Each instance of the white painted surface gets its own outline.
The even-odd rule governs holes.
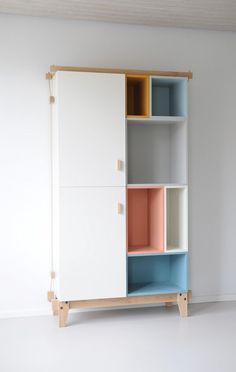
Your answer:
[[[55,106],[53,106],[53,160],[54,204],[53,215],[54,227],[53,238],[56,276],[56,294],[59,300],[72,300],[122,297],[126,295],[126,245],[125,188],[116,186],[126,186],[125,167],[126,122],[125,117],[125,75],[69,72],[58,72],[52,84],[52,88],[55,92]],[[122,164],[119,170],[117,166],[118,160]]]
[[[0,237],[1,264],[0,275],[0,315],[38,314],[49,310],[45,294],[49,286],[50,254],[50,175],[48,86],[43,76],[52,63],[69,65],[155,69],[192,70],[195,78],[190,82],[189,113],[189,176],[190,232],[190,284],[195,299],[204,301],[217,299],[222,300],[235,298],[236,292],[235,268],[236,264],[235,237],[236,205],[236,173],[234,165],[236,157],[235,93],[236,79],[235,71],[236,59],[236,33],[165,29],[97,23],[89,23],[0,15],[0,42],[1,46],[0,71],[0,165],[1,172],[0,217],[1,232]],[[134,315],[130,312],[130,320]]]
[[[1,371],[8,372],[18,371],[31,372],[50,372],[54,370],[58,372],[72,371],[76,369],[86,372],[121,372],[141,372],[145,371],[178,372],[235,372],[235,347],[236,302],[190,305],[190,318],[180,319],[176,305],[172,308],[156,307],[141,309],[101,311],[73,314],[69,315],[69,324],[67,328],[59,329],[55,318],[47,316],[4,320],[0,320],[0,359]]]
[[[127,190],[123,187],[80,187],[78,188],[62,188],[60,192],[60,233],[58,265],[58,282],[57,295],[58,299],[67,301],[71,300],[122,297],[126,296],[126,215],[125,217],[126,203],[125,198]],[[119,214],[118,206],[119,202],[123,207]]]
[[[186,1],[182,0],[137,0],[128,0],[124,1],[108,0],[99,1],[95,0],[68,0],[64,2],[60,0],[39,0],[35,1],[21,0],[0,0],[0,12],[6,13],[54,17],[84,20],[105,21],[154,26],[182,27],[218,30],[227,30],[236,31],[236,8],[234,0],[190,0]]]
[[[58,72],[56,75],[56,111],[59,130],[59,159],[60,163],[59,176],[59,180],[60,186],[125,186],[125,134],[126,130],[125,117],[125,75],[115,74],[81,73],[71,72]],[[118,171],[117,166],[118,159],[122,162],[122,169]]]

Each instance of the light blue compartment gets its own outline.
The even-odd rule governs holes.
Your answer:
[[[128,257],[128,296],[134,296],[151,295],[167,293],[186,292],[188,289],[188,255],[185,253],[181,254],[164,255],[154,256]]]
[[[188,82],[187,78],[172,77],[151,77],[151,116],[175,116],[187,117],[187,91],[188,87],[187,82]]]

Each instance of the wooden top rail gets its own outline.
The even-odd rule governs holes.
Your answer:
[[[54,73],[58,71],[80,72],[87,72],[108,73],[126,74],[135,75],[153,75],[157,76],[178,77],[185,77],[189,79],[192,79],[193,75],[191,71],[173,71],[151,70],[136,70],[117,68],[108,68],[86,67],[81,67],[65,66],[61,66],[54,65],[50,66],[50,71],[51,72],[46,75],[47,80],[52,78]]]

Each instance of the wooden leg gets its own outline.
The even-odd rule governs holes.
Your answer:
[[[59,327],[65,327],[66,325],[67,320],[68,316],[69,308],[69,302],[59,302],[58,310],[59,312]]]
[[[51,302],[54,298],[55,300],[55,295],[53,291],[48,291],[47,293],[48,301]]]
[[[52,309],[53,315],[57,316],[59,311],[58,312],[59,302],[57,299],[53,299],[51,302],[52,306]]]
[[[180,293],[178,294],[177,295],[177,303],[179,308],[180,316],[183,317],[187,317],[188,315],[188,293]]]

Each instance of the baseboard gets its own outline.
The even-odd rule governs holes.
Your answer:
[[[42,316],[51,315],[51,310],[50,305],[43,308],[33,309],[11,310],[0,311],[0,319],[15,318],[25,317]],[[197,296],[193,296],[189,303],[195,304],[200,303],[215,302],[219,302],[236,301],[236,294],[229,294],[227,295],[209,295]],[[142,306],[144,305],[123,306],[122,309],[135,308],[145,307],[162,306],[162,304],[157,304],[153,305],[148,305]],[[85,312],[90,311],[100,311],[103,309],[98,309],[73,309],[72,312],[76,312],[81,311]],[[111,310],[116,310],[122,307],[115,307]],[[102,310],[108,310],[106,307]]]

